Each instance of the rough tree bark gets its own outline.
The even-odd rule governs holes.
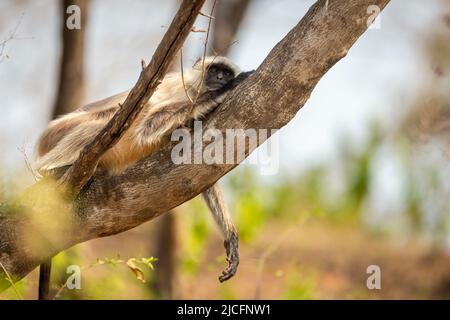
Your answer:
[[[34,207],[34,201],[22,201],[16,205],[3,205],[0,209],[0,261],[16,279],[22,278],[47,258],[75,244],[96,238],[115,234],[131,229],[189,200],[213,184],[238,164],[208,165],[175,165],[171,159],[171,149],[174,144],[169,144],[153,155],[141,161],[118,176],[109,176],[102,172],[97,172],[79,194],[69,215],[69,223],[44,227],[46,237],[56,236],[58,241],[47,245],[44,252],[34,253],[27,244],[26,238],[38,239],[43,232],[34,230],[43,213]],[[257,71],[231,93],[226,101],[215,110],[205,122],[204,129],[215,128],[225,132],[226,128],[259,129],[281,128],[291,120],[308,99],[313,89],[324,74],[337,62],[345,56],[351,47],[367,28],[368,15],[367,8],[371,5],[376,5],[383,9],[390,0],[319,0],[310,9],[303,18],[272,50]],[[33,186],[29,192],[46,189],[46,182],[42,181]],[[8,281],[2,281],[0,288],[8,285]],[[246,156],[254,150],[247,148]]]

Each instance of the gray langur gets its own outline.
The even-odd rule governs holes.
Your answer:
[[[249,76],[250,72],[241,72],[237,66],[225,57],[207,57],[199,60],[190,70],[167,74],[138,117],[115,145],[102,155],[97,167],[105,169],[112,175],[120,173],[138,161],[150,155],[159,149],[164,140],[173,130],[186,125],[193,120],[200,119],[222,103],[228,92]],[[89,104],[50,122],[40,137],[36,147],[38,172],[44,176],[59,176],[58,171],[71,165],[75,162],[83,148],[92,141],[118,110],[130,91],[128,91],[103,100]],[[202,195],[217,224],[223,233],[228,265],[219,278],[221,282],[229,279],[235,274],[239,263],[237,231],[226,208],[220,187],[216,184],[204,191]]]

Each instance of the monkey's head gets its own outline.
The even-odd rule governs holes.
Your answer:
[[[240,69],[229,59],[225,57],[219,56],[208,56],[210,57],[205,57],[204,62],[205,73],[204,74],[204,86],[205,91],[211,91],[216,90],[222,88],[226,84],[233,79],[240,73]],[[201,72],[203,62],[203,58],[201,58],[194,64],[193,69]]]

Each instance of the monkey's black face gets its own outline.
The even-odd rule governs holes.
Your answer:
[[[222,64],[215,63],[211,64],[207,70],[205,78],[205,84],[208,90],[216,90],[221,88],[236,76],[233,71],[228,67]]]

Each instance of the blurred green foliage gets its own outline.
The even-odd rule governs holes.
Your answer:
[[[307,300],[318,299],[317,281],[315,273],[307,272],[300,268],[297,271],[291,272],[285,280],[285,291],[283,295],[283,299],[292,300]]]
[[[187,212],[179,216],[180,217],[182,228],[179,228],[181,234],[180,237],[182,238],[180,252],[181,250],[180,258],[181,270],[189,275],[194,275],[197,270],[206,245],[206,240],[211,231],[211,228],[208,224],[208,218],[207,209],[200,198],[197,197],[181,208]]]

